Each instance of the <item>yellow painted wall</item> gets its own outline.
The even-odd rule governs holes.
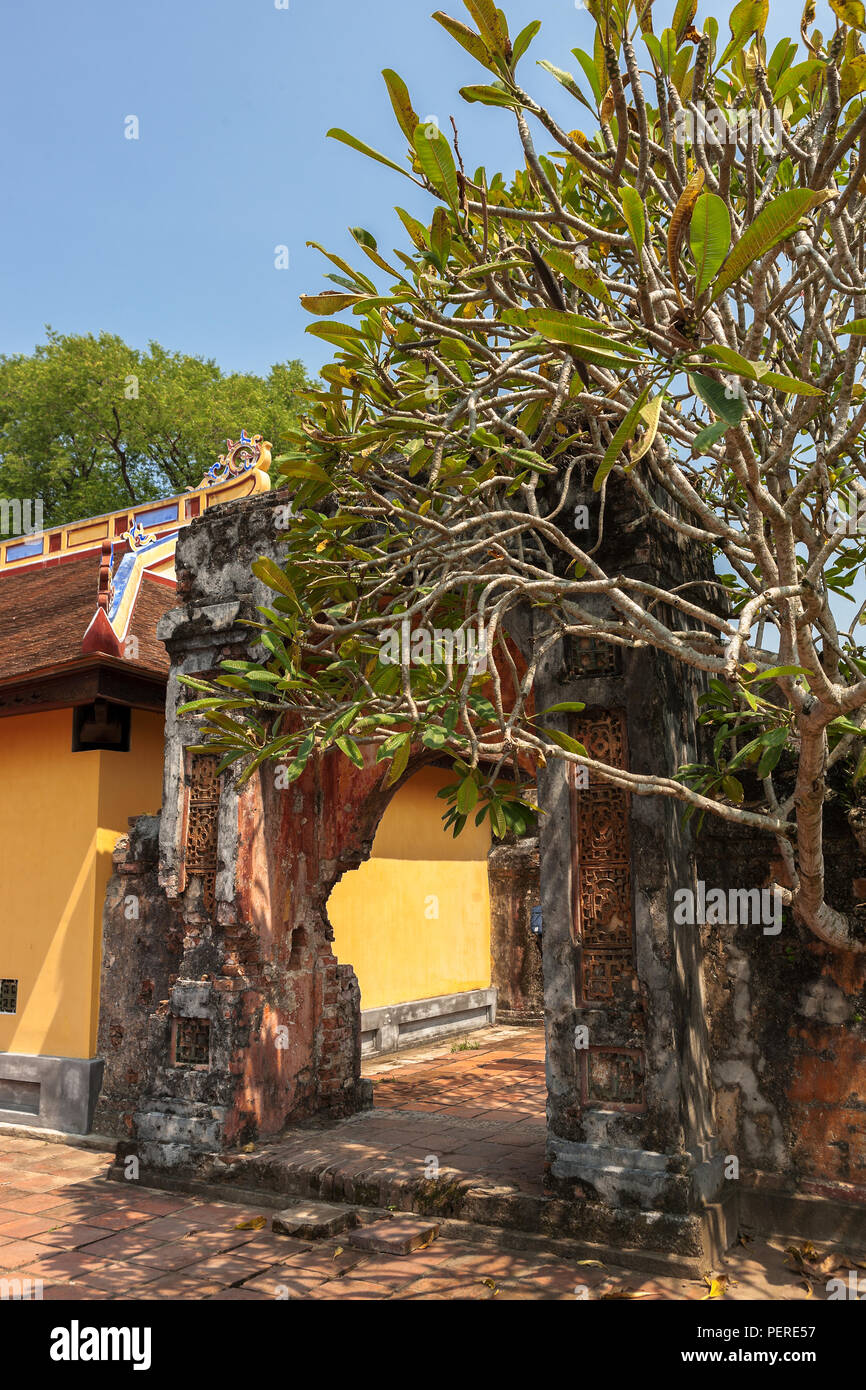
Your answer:
[[[488,822],[476,829],[473,817],[457,840],[441,826],[446,803],[435,793],[454,779],[452,774],[442,769],[424,769],[411,778],[393,797],[378,827],[370,860],[344,875],[334,888],[328,902],[328,914],[335,933],[334,951],[341,963],[352,963],[360,983],[362,1008],[367,1009],[471,989],[490,986],[490,915],[487,866],[490,838]]]
[[[133,710],[129,753],[99,751],[72,753],[72,710],[62,709],[0,719],[0,977],[19,979],[18,1010],[15,1015],[0,1015],[0,1051],[85,1058],[95,1056],[103,899],[111,867],[111,851],[131,815],[158,811],[161,802],[163,715]]]

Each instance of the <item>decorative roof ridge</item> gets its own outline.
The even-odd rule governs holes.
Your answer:
[[[68,555],[94,550],[106,540],[128,540],[131,551],[137,551],[162,542],[215,504],[270,489],[269,469],[272,459],[272,445],[260,434],[250,436],[244,429],[238,442],[227,440],[228,449],[207,472],[198,487],[187,488],[185,492],[107,513],[0,541],[0,574],[26,568]]]

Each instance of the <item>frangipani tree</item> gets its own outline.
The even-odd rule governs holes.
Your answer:
[[[539,64],[574,100],[574,128],[565,129],[523,84],[537,21],[512,38],[493,0],[465,0],[470,22],[433,16],[484,70],[462,98],[497,107],[516,124],[526,163],[512,178],[463,167],[458,132],[420,121],[399,75],[383,74],[408,154],[391,160],[340,129],[330,133],[429,192],[433,206],[429,223],[397,208],[405,243],[390,253],[356,227],[362,269],[329,252],[331,287],[302,301],[318,320],[308,329],[337,350],[280,470],[295,492],[284,565],[261,559],[254,568],[276,596],[261,612],[261,663],[232,662],[188,709],[204,711],[211,746],[250,771],[278,757],[299,777],[311,755],[334,746],[358,764],[371,743],[395,782],[417,742],[455,758],[450,823],[489,814],[496,833],[526,828],[531,811],[522,788],[534,763],[562,758],[638,793],[676,797],[686,808],[774,833],[787,865],[795,914],[828,944],[862,951],[855,922],[825,900],[822,818],[829,769],[849,758],[858,771],[866,695],[866,667],[851,599],[866,549],[857,521],[866,498],[866,395],[860,358],[866,330],[866,19],[859,0],[834,0],[837,28],[824,38],[807,4],[800,35],[766,51],[767,0],[740,0],[724,26],[681,0],[664,27],[651,0],[589,0],[596,31],[591,51],[574,50],[574,72]],[[538,667],[550,645],[567,635],[656,650],[706,676],[702,716],[715,734],[712,761],[663,778],[601,765],[532,704]],[[616,478],[638,513],[713,555],[718,586],[672,591],[606,571],[599,557],[604,507],[591,533],[575,525],[574,489],[581,478],[603,499]],[[474,633],[487,644],[462,665],[447,641],[440,661],[423,650],[423,635]],[[509,635],[518,614],[544,613],[521,660]],[[755,771],[762,796],[746,801],[741,768]],[[848,630],[833,611],[848,603]]]

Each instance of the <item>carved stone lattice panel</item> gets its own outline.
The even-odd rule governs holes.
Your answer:
[[[583,952],[583,980],[585,997],[598,1002],[613,1001],[625,985],[631,986],[634,976],[634,970],[625,952],[621,950],[600,950],[585,948]]]
[[[180,1018],[175,1020],[174,1045],[174,1065],[179,1066],[208,1066],[210,1059],[210,1020]]]
[[[590,775],[589,787],[579,786],[576,777],[572,781],[575,883],[574,921],[578,956],[578,997],[587,1002],[612,1002],[621,995],[623,984],[634,980],[633,925],[628,792]],[[624,769],[627,765],[624,715],[617,711],[593,712],[578,717],[571,731],[593,758]]]
[[[630,952],[632,944],[632,924],[630,872],[627,865],[606,868],[584,867],[581,873],[581,940],[585,948],[622,948]]]
[[[577,800],[578,823],[577,828],[581,862],[585,864],[597,863],[606,865],[613,862],[623,862],[628,838],[628,817],[627,794],[608,784],[598,784],[580,790]]]
[[[213,912],[215,907],[215,887],[217,867],[217,847],[220,782],[217,773],[218,760],[214,755],[194,754],[191,758],[189,773],[188,808],[185,847],[185,866],[187,874],[201,878],[204,904],[208,912]]]
[[[583,1079],[583,1100],[585,1104],[601,1105],[616,1109],[641,1110],[645,1107],[644,1060],[641,1051],[611,1048],[591,1048],[584,1054]]]
[[[566,659],[568,675],[575,678],[617,674],[619,669],[617,648],[595,637],[586,635],[568,638]]]
[[[590,757],[617,767],[626,768],[624,727],[622,717],[615,713],[592,717],[580,716],[576,721],[575,735],[585,746]]]

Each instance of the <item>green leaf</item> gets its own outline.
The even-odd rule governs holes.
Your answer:
[[[397,736],[396,750],[384,783],[384,787],[390,787],[401,777],[407,766],[411,749],[411,737],[408,732]]]
[[[340,128],[333,128],[327,132],[328,138],[333,138],[398,172],[409,177],[408,171],[392,160]]]
[[[646,219],[642,200],[636,189],[627,185],[622,188],[621,194],[623,215],[636,248],[639,260],[644,245],[646,232]]]
[[[357,744],[352,739],[347,736],[340,736],[335,741],[336,745],[352,762],[358,769],[363,769],[364,765],[363,757]]]
[[[588,756],[586,748],[578,741],[565,733],[547,728],[542,728],[540,731],[555,744],[564,750],[584,757]]]
[[[735,776],[726,776],[722,783],[722,788],[729,800],[738,805],[742,803],[744,799],[744,791],[741,783]]]
[[[637,349],[585,326],[590,321],[569,312],[550,309],[529,310],[526,317],[530,325],[549,340],[564,343],[576,349],[578,356],[585,352],[589,361],[597,361],[600,365],[629,366],[644,359]],[[507,318],[507,312],[502,317]]]
[[[601,103],[602,95],[601,86],[597,69],[592,57],[582,50],[576,49],[571,51],[580,64],[589,82],[597,104]]]
[[[300,301],[303,308],[312,314],[335,314],[362,301],[364,296],[357,294],[342,293],[334,291],[329,291],[319,295],[300,295]]]
[[[625,416],[609,444],[593,482],[593,490],[598,492],[612,469],[625,445],[634,433],[641,415],[641,410],[649,395],[650,387],[646,387]]]
[[[810,383],[774,371],[768,364],[747,359],[730,347],[712,345],[702,349],[706,354],[723,363],[734,373],[761,384],[793,394],[812,396],[818,396],[826,394],[823,390]]]
[[[840,98],[842,108],[856,95],[860,94],[866,86],[866,55],[860,54],[844,65],[840,75]]]
[[[690,225],[690,245],[696,268],[695,297],[700,296],[708,287],[720,268],[730,247],[731,235],[730,216],[725,202],[714,193],[702,193],[695,204]]]
[[[456,805],[459,812],[463,815],[468,815],[475,807],[478,801],[479,793],[478,785],[474,776],[470,775],[461,782],[457,792]]]
[[[522,57],[541,28],[541,21],[535,20],[526,25],[514,39],[511,65],[513,69]]]
[[[781,676],[798,675],[810,676],[812,673],[810,669],[795,665],[779,666],[771,668],[754,677],[752,684],[761,681],[774,680]]]
[[[830,723],[829,728],[844,734],[854,734],[862,736],[866,736],[866,727],[859,727],[850,720],[844,717],[839,717]]]
[[[544,259],[561,275],[576,287],[608,304],[613,302],[610,293],[598,275],[588,267],[578,266],[572,256],[567,251],[549,247],[544,249]]]
[[[568,701],[555,704],[539,712],[538,718],[554,712],[582,712],[586,707],[584,702]]]
[[[508,92],[503,86],[477,84],[460,88],[459,91],[462,98],[470,103],[476,102],[490,106],[520,108],[520,100]]]
[[[737,241],[723,265],[715,286],[711,302],[715,302],[748,268],[752,263],[788,237],[795,229],[800,219],[814,207],[825,200],[825,193],[806,189],[794,189],[780,194],[765,206],[741,238]]]
[[[495,5],[492,0],[464,0],[464,4],[478,27],[479,32],[486,46],[493,52],[506,56],[509,48],[508,32],[503,14]]]
[[[438,191],[443,192],[452,208],[455,212],[459,210],[459,192],[455,165],[448,142],[442,132],[437,130],[435,136],[431,137],[427,134],[429,126],[420,124],[416,129],[413,142],[419,163],[428,180]]]
[[[700,373],[692,373],[691,378],[697,393],[719,419],[723,420],[728,426],[736,426],[741,422],[745,412],[745,403],[738,397],[732,397],[726,394],[726,387],[721,383]]]
[[[579,100],[583,100],[583,96],[577,83],[571,74],[546,60],[539,60],[537,64],[552,75],[572,96]]]
[[[410,145],[413,143],[415,130],[419,123],[419,118],[414,110],[406,85],[401,77],[394,71],[386,68],[382,73],[397,120]]]
[[[310,460],[298,460],[288,462],[280,466],[279,471],[280,475],[291,478],[299,478],[326,484],[330,487],[334,486],[327,473],[317,464]]]
[[[746,40],[753,35],[762,35],[769,15],[769,0],[741,0],[730,13],[731,40],[717,64],[720,68],[733,54],[746,47]]]
[[[297,602],[295,591],[286,573],[269,557],[261,557],[252,563],[251,569],[254,575],[261,580],[271,589],[280,593]]]
[[[757,770],[758,777],[762,779],[768,777],[780,760],[784,747],[784,742],[767,748],[760,759]]]
[[[829,0],[831,9],[843,23],[862,32],[866,29],[866,9],[861,0]]]
[[[866,319],[855,319],[842,327],[833,330],[836,335],[852,334],[857,336],[866,335]]]
[[[432,17],[468,52],[480,63],[487,68],[491,68],[491,54],[482,39],[472,30],[460,21],[454,19],[440,11],[435,11]]]
[[[441,726],[434,725],[426,727],[422,735],[421,741],[424,746],[431,749],[436,750],[440,749],[445,746],[447,739],[447,731]]]
[[[707,451],[724,436],[728,427],[726,421],[718,421],[703,429],[696,435],[692,445],[694,453],[699,454]]]

